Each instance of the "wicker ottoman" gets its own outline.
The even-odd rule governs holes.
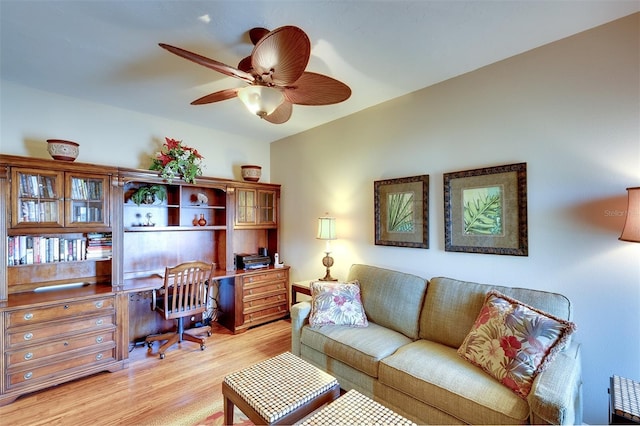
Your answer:
[[[320,426],[351,425],[397,425],[399,426],[408,425],[416,426],[414,423],[389,409],[354,390],[351,390],[338,399],[300,423],[301,426]]]
[[[221,387],[224,400],[224,420],[226,425],[232,425],[234,404],[255,424],[291,424],[302,419],[315,410],[339,397],[340,389],[337,380],[333,377],[289,352],[286,352],[225,377]]]

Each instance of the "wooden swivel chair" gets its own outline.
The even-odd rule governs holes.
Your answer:
[[[150,349],[154,341],[167,341],[160,348],[158,352],[161,359],[165,358],[165,351],[174,344],[187,340],[200,344],[201,350],[205,349],[205,338],[197,336],[206,332],[207,336],[211,336],[211,326],[205,326],[184,330],[183,319],[196,315],[201,315],[207,308],[207,287],[212,281],[212,276],[216,265],[198,261],[181,263],[174,267],[166,267],[164,278],[164,286],[152,292],[152,310],[157,310],[166,320],[177,319],[177,328],[175,332],[166,333],[148,336],[145,341]]]

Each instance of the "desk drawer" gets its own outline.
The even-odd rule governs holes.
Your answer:
[[[115,327],[115,321],[114,314],[109,314],[98,316],[85,318],[78,320],[74,320],[58,322],[52,322],[41,325],[26,327],[16,327],[8,331],[7,348],[11,348],[26,345],[40,343],[53,338],[71,336],[87,331],[105,329],[111,329]]]
[[[287,294],[287,286],[285,281],[278,281],[274,282],[254,284],[245,285],[243,289],[243,301],[254,300],[263,297],[268,297],[277,294]]]
[[[256,283],[282,280],[286,280],[287,276],[287,272],[283,270],[273,270],[269,271],[265,271],[261,273],[249,275],[243,277],[243,283],[245,287],[249,284]]]
[[[101,332],[76,336],[73,336],[67,339],[49,341],[39,345],[29,346],[19,350],[11,351],[7,352],[7,367],[15,366],[25,363],[37,363],[44,360],[49,357],[67,353],[81,349],[113,342],[115,341],[115,327],[110,330],[105,330]]]
[[[67,318],[71,318],[83,315],[107,311],[114,311],[114,297],[107,297],[105,298],[62,303],[46,307],[22,309],[8,313],[7,318],[7,328]]]
[[[288,314],[287,304],[280,304],[276,305],[269,306],[265,308],[253,310],[249,310],[245,309],[244,314],[244,326],[251,326],[256,325],[270,321],[281,318]]]
[[[25,365],[18,368],[9,368],[7,378],[7,389],[13,389],[34,384],[68,373],[79,371],[86,367],[92,367],[104,363],[112,362],[115,358],[115,345],[112,341],[111,343],[104,345],[99,349],[88,353],[79,354],[75,357],[70,358],[33,368],[28,368],[30,365]]]

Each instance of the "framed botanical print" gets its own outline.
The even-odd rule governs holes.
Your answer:
[[[401,247],[428,248],[428,197],[429,175],[424,175],[418,176],[384,180],[374,181],[375,239],[375,244]]]
[[[528,256],[527,196],[526,162],[500,166],[448,173],[444,174],[445,247],[446,251],[508,255]]]

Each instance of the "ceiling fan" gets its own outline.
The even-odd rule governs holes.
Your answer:
[[[241,60],[237,68],[183,49],[162,43],[159,46],[179,56],[224,74],[241,80],[249,85],[242,88],[231,88],[209,94],[193,101],[191,105],[199,105],[217,102],[238,97],[251,112],[272,123],[279,124],[285,123],[291,117],[293,104],[314,106],[334,104],[345,101],[351,94],[351,89],[343,83],[326,75],[305,71],[310,57],[311,47],[310,40],[304,31],[294,26],[284,26],[271,31],[264,28],[254,28],[249,31],[250,40],[254,45],[251,55]]]

